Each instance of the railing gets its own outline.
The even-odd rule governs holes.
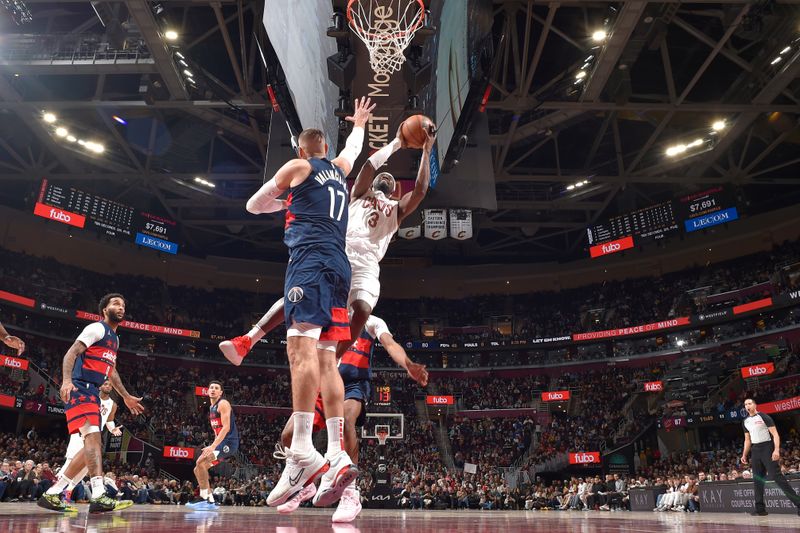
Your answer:
[[[4,36],[4,44],[0,52],[0,58],[9,61],[66,61],[70,62],[79,61],[117,61],[124,60],[128,62],[148,59],[152,63],[152,57],[150,53],[140,40],[128,40],[122,49],[111,48],[104,35],[100,34],[53,34],[41,35],[19,34],[12,34]]]

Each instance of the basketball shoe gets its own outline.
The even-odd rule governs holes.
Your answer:
[[[312,498],[316,494],[317,490],[315,483],[311,483],[303,488],[301,491],[281,505],[277,506],[277,511],[282,514],[289,514],[293,512],[304,502]]]
[[[243,360],[250,350],[252,343],[251,338],[246,335],[242,335],[229,340],[225,340],[219,344],[219,348],[225,357],[233,364],[237,366],[240,366]]]
[[[339,504],[332,517],[332,522],[337,523],[345,523],[352,522],[362,510],[362,505],[360,501],[360,494],[359,490],[353,487],[347,487],[342,494]]]
[[[294,496],[308,485],[313,483],[321,475],[329,470],[331,464],[317,451],[313,448],[307,452],[294,452],[288,448],[284,448],[276,443],[276,450],[272,455],[277,459],[286,461],[286,465],[278,482],[267,498],[267,505],[272,506],[281,505]]]
[[[344,490],[358,477],[359,471],[345,451],[340,451],[333,456],[328,458],[330,464],[330,468],[322,477],[319,488],[313,500],[313,505],[319,507],[324,507],[332,504],[339,500]]]

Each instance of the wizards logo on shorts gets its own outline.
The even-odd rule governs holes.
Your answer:
[[[304,296],[304,292],[302,288],[297,286],[290,289],[287,294],[287,299],[292,303],[296,303],[302,300]]]

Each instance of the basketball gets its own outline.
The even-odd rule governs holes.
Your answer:
[[[408,148],[422,149],[427,138],[427,131],[435,131],[435,126],[432,120],[424,115],[418,114],[410,117],[403,122],[400,127],[400,133],[401,139]]]

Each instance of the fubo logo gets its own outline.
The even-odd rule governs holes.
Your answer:
[[[180,459],[194,459],[194,449],[174,446],[165,446],[163,450],[163,456],[167,458]]]
[[[567,390],[563,391],[543,392],[542,395],[542,401],[546,402],[553,401],[565,401],[570,399],[570,391]]]
[[[774,364],[770,362],[768,363],[749,366],[741,368],[741,373],[742,377],[746,379],[755,377],[764,376],[774,373]]]
[[[37,202],[35,206],[34,213],[35,215],[69,225],[82,228],[85,226],[85,217],[81,215],[43,204]]]
[[[570,464],[596,464],[600,463],[600,452],[574,452],[569,454],[569,460]]]
[[[4,361],[4,366],[10,367],[13,368],[20,368],[22,367],[22,363],[18,360],[13,358],[6,357]]]
[[[634,246],[633,236],[628,236],[623,238],[590,247],[590,257],[595,258],[610,254],[619,252],[623,250],[633,248]]]

